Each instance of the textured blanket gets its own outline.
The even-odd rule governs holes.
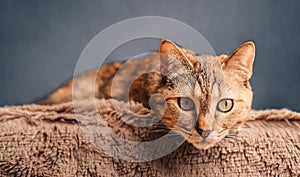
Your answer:
[[[104,125],[109,127],[117,121],[135,121],[137,117],[147,120],[148,110],[139,105],[130,106],[124,103],[116,101],[112,104],[111,100],[100,100],[96,102],[97,111],[94,108],[94,102],[83,102],[76,108],[77,117],[72,103],[68,103],[50,106],[30,105],[0,108],[0,176],[123,176],[242,176],[272,176],[276,175],[285,176],[300,176],[300,121],[270,121],[257,120],[249,121],[240,131],[237,136],[224,139],[215,146],[206,150],[198,150],[185,141],[178,148],[162,157],[149,161],[139,162],[116,158],[116,156],[105,153],[105,149],[99,149],[96,141],[91,142],[90,135],[99,136],[101,142],[111,141],[81,127],[96,124],[96,128]],[[123,123],[119,123],[119,128],[112,127],[114,133],[121,137],[137,142],[140,135],[147,136],[146,128],[142,127],[138,129],[130,128],[125,129]],[[251,119],[255,119],[264,112],[253,112]],[[104,121],[95,121],[99,112]],[[112,146],[112,152],[123,151]],[[133,113],[137,113],[140,117]]]

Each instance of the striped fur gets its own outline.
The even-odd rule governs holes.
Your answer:
[[[235,130],[237,126],[243,123],[247,120],[260,119],[285,119],[287,115],[291,115],[294,119],[299,119],[299,114],[287,110],[251,111],[251,107],[253,94],[249,80],[252,75],[252,69],[255,53],[254,42],[247,42],[243,44],[230,55],[210,56],[212,55],[197,55],[193,52],[187,49],[178,47],[175,43],[167,40],[162,40],[160,47],[159,54],[149,56],[139,60],[133,60],[126,62],[127,67],[122,68],[123,63],[116,63],[103,66],[97,70],[91,71],[73,79],[66,83],[41,103],[46,104],[52,104],[71,101],[72,97],[76,99],[82,99],[87,98],[87,95],[94,94],[96,98],[112,98],[133,102],[139,102],[161,115],[161,120],[165,126],[177,132],[183,136],[198,149],[202,149],[209,148]],[[233,106],[231,110],[227,112],[220,112],[217,108],[218,102],[223,99],[229,99],[233,100]],[[181,108],[178,100],[182,98],[188,98],[192,100],[194,105],[194,109],[187,111]],[[75,95],[72,92],[72,86],[75,81],[79,93]],[[160,68],[153,72],[151,68]],[[130,78],[134,80],[131,83]]]

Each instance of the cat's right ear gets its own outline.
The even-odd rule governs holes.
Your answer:
[[[161,42],[159,50],[159,53],[162,54],[161,57],[160,66],[161,64],[161,70],[163,70],[170,67],[170,65],[177,63],[183,65],[184,65],[189,68],[193,68],[193,64],[191,62],[185,55],[179,47],[174,43],[173,42],[166,39],[163,39]],[[178,61],[180,62],[175,62]]]
[[[244,43],[234,51],[231,55],[227,57],[223,56],[220,57],[221,62],[225,70],[234,72],[240,76],[243,80],[248,80],[251,78],[252,74],[253,62],[254,62],[255,54],[255,44],[251,41]]]

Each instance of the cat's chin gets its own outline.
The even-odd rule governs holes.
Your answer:
[[[208,149],[214,146],[217,142],[218,141],[211,141],[213,140],[209,141],[197,142],[190,142],[194,147],[200,150],[203,150]]]

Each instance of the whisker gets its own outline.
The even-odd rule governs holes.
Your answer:
[[[230,138],[234,139],[238,136],[234,134],[229,134],[224,136],[226,137],[224,138]]]
[[[154,133],[157,132],[169,132],[171,130],[165,129],[158,129],[150,131]]]

